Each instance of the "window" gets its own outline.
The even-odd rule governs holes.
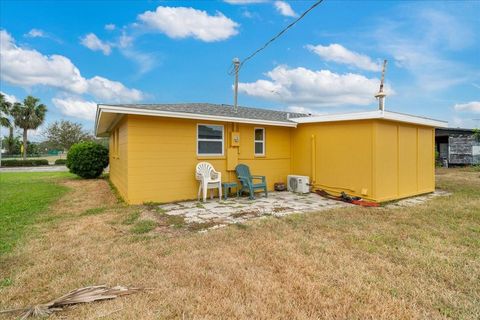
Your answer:
[[[115,131],[115,140],[116,138],[115,145],[115,154],[117,157],[118,159],[119,155],[119,129],[118,127]]]
[[[197,155],[216,156],[222,156],[224,153],[224,127],[221,125],[207,125],[199,124],[197,128]]]
[[[255,128],[254,131],[254,151],[256,156],[264,156],[265,154],[265,129],[263,128]]]
[[[113,130],[111,138],[111,147],[110,145],[111,152],[110,152],[113,158],[114,158],[118,157],[119,151],[119,130],[118,128],[114,130]]]

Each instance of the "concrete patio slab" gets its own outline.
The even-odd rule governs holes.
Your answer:
[[[249,200],[248,197],[232,198],[225,200],[213,199],[206,202],[189,201],[159,205],[158,208],[168,215],[176,215],[185,217],[186,223],[214,223],[217,225],[223,225],[237,223],[242,223],[248,220],[265,216],[285,216],[291,214],[298,213],[315,212],[335,208],[351,206],[350,204],[323,198],[315,194],[296,194],[289,192],[270,192],[268,198],[258,195],[256,200]]]
[[[317,212],[337,208],[355,206],[347,203],[324,198],[314,193],[306,194],[297,194],[289,192],[270,192],[268,198],[257,194],[257,199],[251,201],[248,197],[230,198],[226,200],[210,199],[206,202],[188,201],[158,205],[157,209],[167,215],[183,217],[186,224],[201,224],[208,225],[203,231],[237,223],[243,223],[249,220],[270,216],[282,217],[292,214],[299,214],[311,212]],[[379,208],[402,208],[419,205],[439,196],[448,196],[450,193],[440,190],[438,190],[433,193],[405,199],[387,204]]]
[[[448,196],[452,194],[448,192],[443,190],[436,190],[435,192],[418,196],[403,199],[386,204],[384,207],[388,209],[409,207],[422,204],[437,197],[444,196]]]

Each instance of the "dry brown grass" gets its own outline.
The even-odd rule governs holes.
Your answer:
[[[452,169],[439,171],[438,186],[454,193],[449,197],[439,197],[423,205],[400,209],[349,208],[302,215],[295,215],[279,219],[273,217],[254,221],[241,228],[231,226],[204,233],[180,232],[175,236],[165,236],[160,232],[137,236],[127,231],[131,226],[120,223],[139,207],[128,207],[117,203],[104,180],[88,181],[65,181],[75,188],[53,208],[54,214],[63,217],[40,225],[40,231],[16,251],[1,260],[0,277],[11,277],[14,283],[0,291],[0,309],[22,306],[51,298],[78,287],[97,284],[120,285],[155,288],[149,292],[110,301],[69,308],[50,318],[93,319],[161,319],[168,318],[203,319],[231,318],[248,319],[310,319],[314,318],[357,319],[385,319],[440,318],[479,319],[480,313],[480,173]],[[107,206],[107,210],[97,215],[80,215],[87,209]]]

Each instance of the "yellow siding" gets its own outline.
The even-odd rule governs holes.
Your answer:
[[[375,121],[375,182],[376,186],[375,193],[373,198],[377,201],[385,201],[402,198],[424,193],[433,192],[435,188],[434,173],[434,148],[433,144],[434,128],[411,125],[389,121]]]
[[[194,177],[195,165],[201,161],[208,161],[214,166],[216,170],[222,172],[222,181],[235,181],[235,174],[227,170],[227,149],[230,144],[230,134],[236,125],[235,131],[240,132],[240,144],[238,158],[238,162],[248,164],[253,174],[266,175],[270,190],[275,182],[285,182],[290,166],[290,128],[264,126],[266,135],[266,155],[262,157],[255,157],[253,140],[254,128],[260,126],[217,122],[128,115],[128,197],[129,203],[136,204],[148,201],[167,202],[197,198],[198,184]],[[201,157],[197,156],[197,123],[217,124],[224,125],[225,145],[225,156]]]
[[[382,123],[378,123],[374,126],[375,138],[375,150],[378,151],[374,155],[375,177],[381,177],[373,182],[375,185],[373,198],[384,198],[393,194],[397,194],[398,190],[399,177],[398,170],[398,140],[397,142],[398,137],[397,126],[392,126]]]
[[[129,115],[124,117],[112,131],[110,139],[110,179],[128,203],[137,204],[149,201],[168,202],[197,198],[198,184],[194,177],[195,165],[201,161],[208,161],[221,173],[223,182],[236,180],[234,171],[227,171],[227,164],[232,168],[238,163],[247,164],[254,175],[265,175],[271,191],[275,182],[285,182],[288,174],[306,175],[310,177],[315,189],[323,189],[336,194],[343,191],[349,194],[376,201],[386,201],[434,191],[434,128],[404,124],[391,121],[377,120],[348,121],[306,124],[300,124],[295,128],[250,125],[246,124]],[[198,123],[224,125],[224,156],[203,157],[197,156],[197,126]],[[265,156],[254,156],[254,130],[257,126],[265,129]],[[239,147],[232,146],[231,132],[238,132],[240,136]],[[114,140],[119,143],[116,149]],[[116,131],[119,138],[114,138]]]
[[[110,179],[124,199],[128,202],[128,131],[126,117],[124,117],[113,130],[114,134],[110,135],[109,144],[110,160],[109,175]],[[118,142],[118,147],[114,146]],[[118,138],[116,138],[116,134],[118,134]]]
[[[346,121],[344,122],[337,122],[306,124],[299,125],[293,132],[293,157],[292,174],[305,175],[311,177],[315,189],[324,189],[333,193],[345,192],[349,194],[371,198],[373,185],[372,176],[372,123],[368,121]],[[313,157],[311,149],[315,149]],[[362,190],[367,193],[362,196]]]

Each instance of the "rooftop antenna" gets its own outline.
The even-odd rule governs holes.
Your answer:
[[[380,111],[384,111],[385,109],[385,101],[386,93],[384,93],[384,81],[386,66],[387,62],[386,58],[383,63],[382,73],[380,86],[379,91],[375,96],[379,101],[379,109]]]
[[[238,111],[238,75],[240,66],[240,62],[239,58],[235,58],[233,59],[234,69],[235,78],[234,83],[234,112],[237,113]]]

